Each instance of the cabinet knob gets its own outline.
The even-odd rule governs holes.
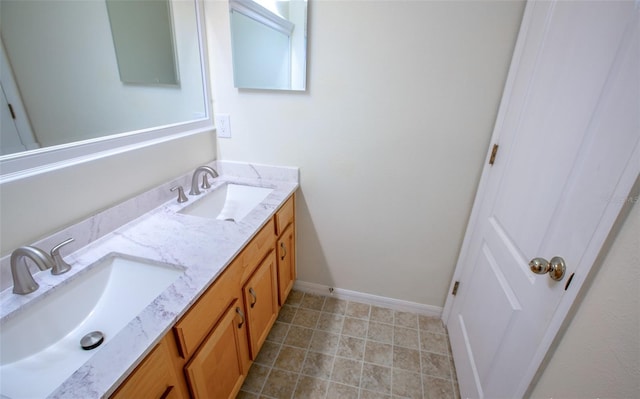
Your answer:
[[[245,316],[240,307],[236,307],[236,313],[241,317],[241,321],[238,325],[238,328],[241,329],[245,322]]]
[[[253,297],[253,301],[254,302],[250,303],[250,307],[253,308],[257,302],[257,296],[253,288],[249,288],[248,293]]]
[[[283,260],[284,260],[287,254],[286,246],[285,245],[284,241],[281,241],[280,243],[280,247],[283,253],[282,254],[280,259]]]

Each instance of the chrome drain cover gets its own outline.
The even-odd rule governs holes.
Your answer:
[[[87,334],[81,339],[80,344],[83,350],[91,350],[96,348],[101,345],[104,341],[104,334],[99,331],[94,331]]]

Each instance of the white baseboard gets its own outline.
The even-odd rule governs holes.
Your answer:
[[[335,298],[360,302],[401,311],[411,312],[433,317],[441,317],[443,309],[442,307],[433,306],[402,300],[385,297],[338,288],[332,288],[328,286],[296,280],[294,284],[294,289],[302,292],[322,295]]]

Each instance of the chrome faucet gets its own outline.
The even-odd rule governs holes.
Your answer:
[[[37,290],[39,287],[38,283],[34,280],[25,258],[30,258],[42,271],[54,267],[54,262],[50,255],[38,248],[29,246],[23,246],[14,250],[11,256],[10,263],[13,280],[13,293],[22,295],[31,293]]]
[[[192,177],[191,188],[189,195],[200,195],[201,193],[198,186],[198,178],[200,173],[204,172],[202,188],[209,188],[210,186],[207,179],[207,174],[211,175],[214,178],[218,177],[218,173],[212,168],[208,166],[199,166],[194,172]]]

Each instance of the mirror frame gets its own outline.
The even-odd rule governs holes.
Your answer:
[[[83,163],[177,139],[188,136],[214,130],[210,97],[210,80],[205,29],[204,6],[202,0],[193,0],[196,14],[197,32],[200,46],[199,50],[201,63],[205,117],[200,119],[116,134],[108,136],[48,147],[0,156],[0,184]]]

